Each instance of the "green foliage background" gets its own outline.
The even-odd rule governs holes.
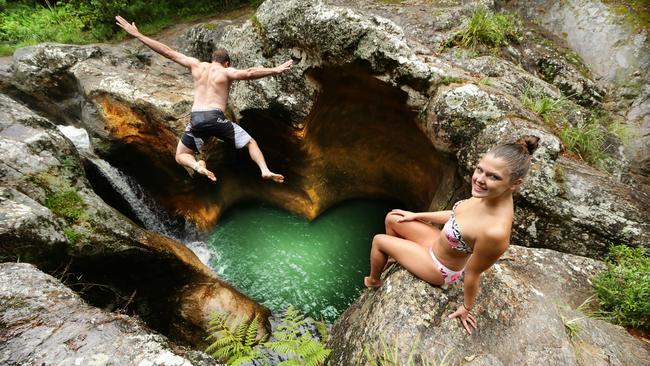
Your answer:
[[[17,48],[42,42],[49,42],[83,44],[116,39],[124,36],[115,24],[114,15],[121,15],[130,21],[135,21],[141,31],[146,34],[155,32],[171,24],[196,18],[214,15],[224,11],[245,5],[258,6],[260,0],[199,0],[190,2],[177,0],[22,0],[13,1],[0,0],[0,55],[10,54]]]
[[[607,262],[607,270],[601,273],[594,279],[593,283],[599,302],[601,315],[615,323],[625,326],[637,327],[647,332],[650,332],[650,259],[643,248],[633,248],[623,245],[611,247],[609,258]]]

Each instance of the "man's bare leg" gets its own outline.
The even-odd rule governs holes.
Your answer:
[[[183,145],[181,141],[178,142],[175,158],[177,163],[181,165],[190,169],[194,170],[200,174],[204,175],[208,178],[213,181],[217,180],[215,175],[205,167],[207,166],[203,160],[196,161],[193,150]]]
[[[258,165],[261,171],[261,175],[263,179],[269,179],[277,183],[284,183],[284,176],[271,172],[267,166],[264,157],[255,140],[251,139],[246,146],[247,146],[251,159]]]

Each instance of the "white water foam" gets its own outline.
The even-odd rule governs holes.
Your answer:
[[[210,260],[215,256],[215,252],[208,247],[205,242],[201,241],[195,241],[185,244],[189,249],[193,251],[196,256],[198,257],[201,262],[207,266],[210,266]]]
[[[90,160],[116,191],[122,196],[137,219],[143,224],[145,228],[170,237],[175,238],[172,221],[167,215],[143,189],[137,182],[107,162],[99,158],[90,158]]]
[[[77,128],[73,126],[64,126],[58,125],[57,127],[62,134],[72,141],[72,142],[78,150],[83,150],[87,151],[90,150],[90,143],[89,136],[86,130],[82,128]]]

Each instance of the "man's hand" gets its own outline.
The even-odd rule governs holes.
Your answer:
[[[291,68],[293,61],[291,60],[288,61],[274,68],[277,73],[280,73],[285,71]]]
[[[142,34],[138,31],[138,30],[134,22],[130,23],[120,16],[119,15],[115,17],[116,21],[116,24],[126,31],[126,32],[135,37],[137,37]]]
[[[458,317],[460,318],[462,324],[467,332],[471,335],[472,333],[472,328],[477,330],[477,324],[476,320],[473,315],[470,314],[469,310],[467,310],[463,304],[455,312],[449,315],[450,319]]]

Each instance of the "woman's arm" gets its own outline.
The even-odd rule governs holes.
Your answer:
[[[426,222],[434,224],[443,224],[448,221],[452,213],[453,212],[449,210],[432,212],[421,212],[415,213],[408,211],[396,209],[391,211],[391,214],[395,214],[403,217],[397,221],[399,222],[414,221],[419,221]]]
[[[477,239],[474,246],[473,252],[468,261],[465,268],[464,279],[464,293],[463,302],[456,311],[449,316],[450,318],[459,317],[464,327],[470,335],[473,329],[477,328],[476,319],[469,313],[474,307],[475,301],[479,291],[480,279],[480,275],[494,264],[501,256],[507,248],[508,244],[509,233],[500,228],[495,228],[486,232],[484,238]]]

